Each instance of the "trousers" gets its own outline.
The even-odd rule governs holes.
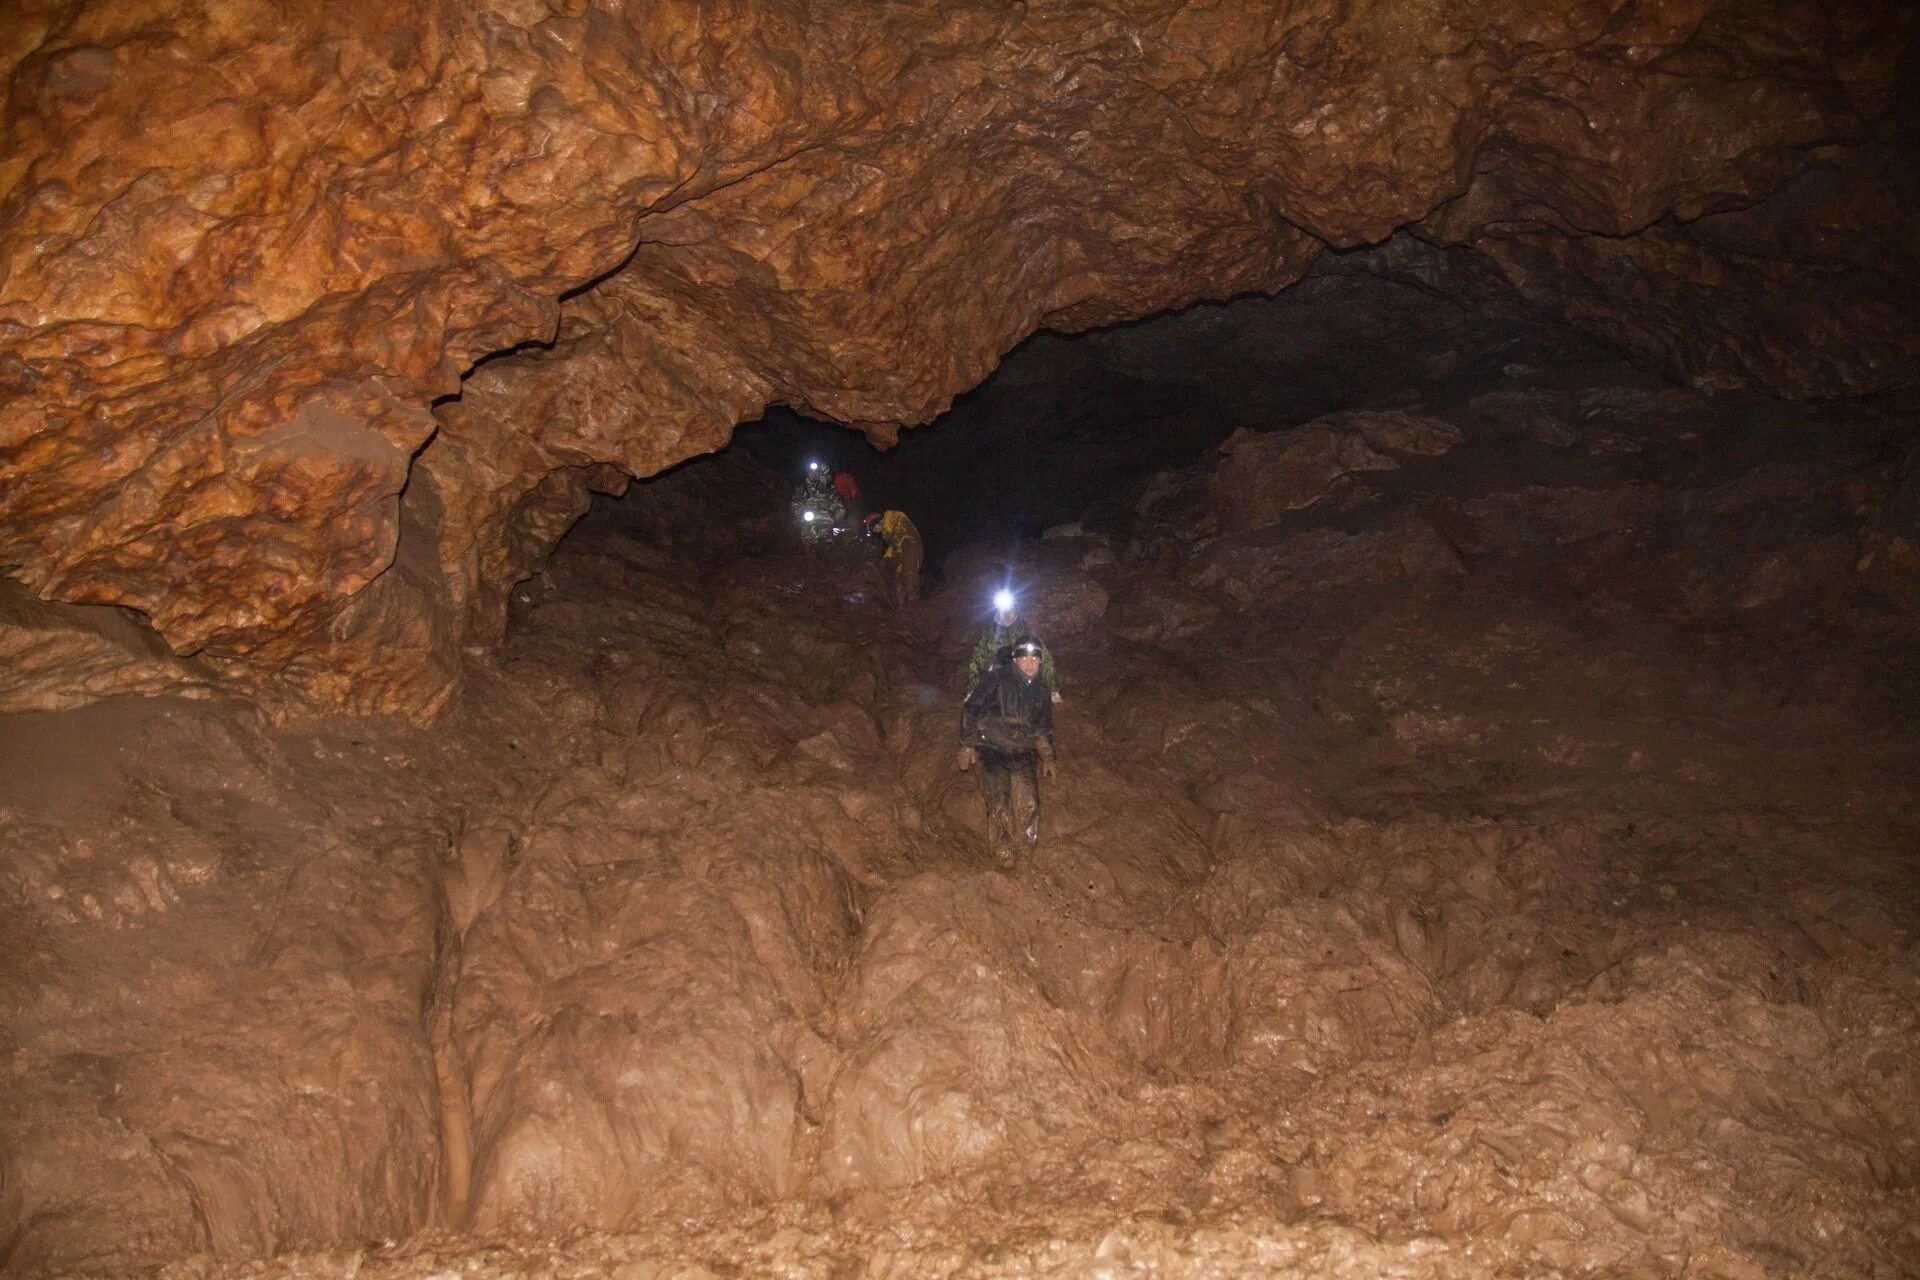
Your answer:
[[[990,853],[1011,855],[1016,841],[1030,848],[1038,842],[1041,812],[1036,752],[1006,752],[983,746],[977,748],[979,776],[986,810],[987,837]]]
[[[892,554],[883,560],[889,599],[895,610],[916,602],[920,597],[921,578],[924,549],[918,537],[909,536],[901,541]]]

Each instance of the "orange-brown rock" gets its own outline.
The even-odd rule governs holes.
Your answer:
[[[1660,364],[1706,381],[1753,380],[1801,395],[1870,390],[1913,378],[1912,273],[1868,251],[1836,282],[1833,244],[1892,245],[1908,209],[1850,149],[1879,138],[1914,25],[1903,7],[1853,3],[1265,3],[1258,0],[834,6],[598,0],[356,0],[305,8],[30,0],[0,31],[9,136],[0,182],[0,565],[43,598],[139,609],[180,654],[199,653],[231,676],[369,710],[429,711],[443,700],[470,617],[486,615],[610,465],[643,474],[712,447],[769,402],[864,426],[877,439],[934,415],[1036,326],[1084,329],[1203,298],[1284,288],[1325,248],[1368,245],[1401,228],[1484,255],[1522,295]],[[1846,177],[1833,198],[1795,203],[1793,182],[1818,165]],[[1771,258],[1757,263],[1747,207],[1766,208]],[[1781,280],[1804,284],[1805,305],[1779,302]]]
[[[113,694],[203,696],[208,690],[208,677],[192,661],[176,659],[159,638],[122,611],[110,607],[61,605],[34,599],[17,586],[0,579],[0,714],[70,709]]]

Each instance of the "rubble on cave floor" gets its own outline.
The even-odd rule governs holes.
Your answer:
[[[1339,415],[1155,480],[1125,526],[1068,531],[1028,546],[1017,572],[1061,662],[1060,776],[1034,861],[1004,876],[981,853],[975,784],[950,764],[964,641],[1000,559],[962,553],[918,612],[895,616],[855,565],[822,572],[786,552],[773,480],[725,458],[600,504],[516,599],[509,640],[440,729],[262,726],[220,702],[15,720],[6,732],[92,762],[70,795],[0,781],[10,821],[4,921],[12,1107],[0,1130],[25,1207],[1,1210],[0,1247],[15,1266],[115,1271],[168,1257],[291,1252],[244,1275],[1348,1275],[1898,1275],[1920,1265],[1915,733],[1912,427],[1871,407],[1711,416],[1698,395],[1599,384],[1508,388],[1435,414]],[[458,1200],[471,1234],[426,1230]]]

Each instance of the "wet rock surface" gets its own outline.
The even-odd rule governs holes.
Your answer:
[[[1901,86],[1916,32],[1910,7],[1875,3],[1528,4],[1158,3],[867,5],[351,0],[296,13],[268,4],[114,6],[55,1],[25,7],[0,41],[10,147],[0,166],[0,567],[43,599],[138,610],[176,654],[199,655],[233,689],[425,720],[446,706],[463,642],[482,640],[517,565],[540,559],[602,465],[644,476],[721,445],[738,422],[777,402],[889,437],[935,415],[1037,327],[1079,331],[1204,299],[1286,288],[1326,254],[1399,238],[1360,264],[1509,310],[1550,314],[1703,386],[1761,385],[1797,397],[1872,392],[1915,378],[1913,196]]]
[[[213,677],[201,664],[179,660],[153,632],[124,611],[104,606],[63,606],[37,600],[12,583],[0,579],[0,714],[70,709],[115,695],[202,694],[209,692]]]
[[[232,702],[113,699],[73,712],[0,717],[0,971],[8,1105],[0,1115],[0,1258],[22,1274],[469,1275],[1900,1275],[1920,1266],[1920,1058],[1914,600],[1912,408],[1890,400],[1813,408],[1681,390],[1614,367],[1514,372],[1501,387],[1363,438],[1394,467],[1344,471],[1309,505],[1223,522],[1213,498],[1233,458],[1211,458],[1149,486],[1131,515],[1026,545],[1014,574],[1037,600],[1058,588],[1080,624],[1058,636],[1060,765],[1037,854],[1009,876],[984,856],[976,785],[950,759],[973,582],[957,572],[914,613],[893,615],[857,559],[824,570],[789,554],[782,486],[735,454],[599,501],[542,572],[516,589],[499,657],[469,654],[465,690],[433,730],[364,719],[279,728]]]

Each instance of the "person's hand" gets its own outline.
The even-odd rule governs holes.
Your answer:
[[[1051,693],[1051,702],[1055,704],[1060,704],[1063,700],[1061,692],[1054,689]]]
[[[1056,778],[1056,765],[1052,756],[1042,757],[1039,763],[1039,771],[1042,777],[1048,780]]]
[[[971,747],[962,746],[959,750],[957,761],[957,765],[960,771],[967,772],[973,768],[977,761],[977,752]]]

